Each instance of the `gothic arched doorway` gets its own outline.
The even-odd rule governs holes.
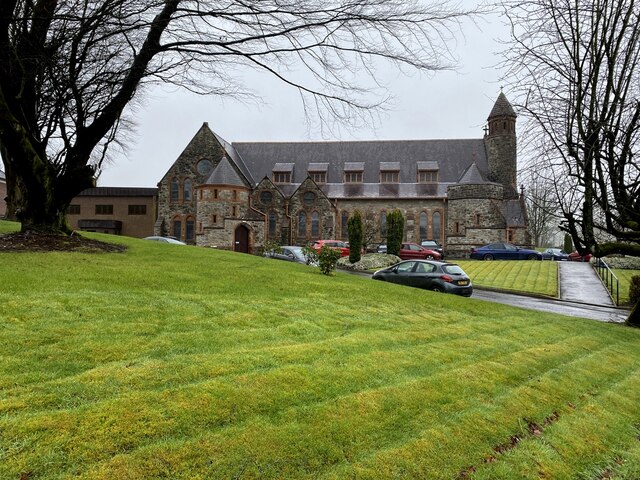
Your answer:
[[[249,253],[249,229],[244,225],[240,225],[235,229],[234,244],[234,251],[239,252],[245,253]]]

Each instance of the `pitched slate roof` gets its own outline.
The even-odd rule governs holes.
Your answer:
[[[328,163],[327,176],[327,183],[342,184],[344,171],[355,163],[361,163],[364,170],[363,181],[378,186],[380,166],[388,162],[398,162],[400,167],[400,182],[410,184],[416,181],[419,165],[424,166],[426,161],[430,167],[439,167],[439,180],[443,183],[455,183],[474,161],[481,172],[487,172],[487,158],[483,139],[447,140],[354,141],[348,142],[265,142],[256,143],[234,142],[232,145],[254,178],[271,177],[274,166],[279,163],[294,163],[292,183],[300,184],[307,177],[310,164]]]
[[[158,192],[158,188],[140,187],[95,187],[86,189],[79,193],[78,196],[103,197],[149,197],[156,196]]]
[[[526,227],[527,223],[525,217],[522,207],[522,203],[520,199],[513,199],[509,200],[506,200],[503,205],[503,214],[506,221],[507,227]]]
[[[211,174],[206,183],[212,185],[223,185],[246,186],[245,182],[240,177],[227,158],[223,157]]]

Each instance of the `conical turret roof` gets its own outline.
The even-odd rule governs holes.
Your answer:
[[[242,186],[246,186],[227,158],[223,157],[210,176],[206,183],[210,185],[223,185]]]
[[[467,169],[463,174],[458,181],[458,184],[482,184],[487,183],[483,177],[476,163],[474,161]]]
[[[512,106],[502,91],[501,91],[496,101],[488,118],[488,120],[497,117],[502,117],[506,116],[515,117],[517,116]]]

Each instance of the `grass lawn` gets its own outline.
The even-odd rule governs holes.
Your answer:
[[[311,267],[234,253],[95,235],[130,245],[126,253],[101,254],[61,253],[0,253],[0,479],[227,479],[236,478],[289,479],[399,478],[460,479],[640,479],[640,330],[575,318],[564,317],[397,286],[343,273],[327,278]],[[544,265],[552,262],[516,262],[525,265]],[[476,262],[498,266],[502,262]]]
[[[467,260],[452,260],[452,262],[459,264],[470,277],[476,286],[532,293],[556,297],[558,293],[557,262],[547,261],[489,261]]]
[[[619,280],[620,300],[620,304],[624,305],[629,303],[629,289],[632,276],[640,276],[640,270],[618,269],[612,269],[613,272]]]

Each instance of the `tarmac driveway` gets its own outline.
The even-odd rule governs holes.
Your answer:
[[[601,306],[597,305],[552,299],[547,299],[478,289],[477,286],[474,290],[472,298],[505,304],[518,307],[565,315],[575,317],[586,318],[606,322],[623,323],[627,317],[629,312],[625,309],[607,306]]]

